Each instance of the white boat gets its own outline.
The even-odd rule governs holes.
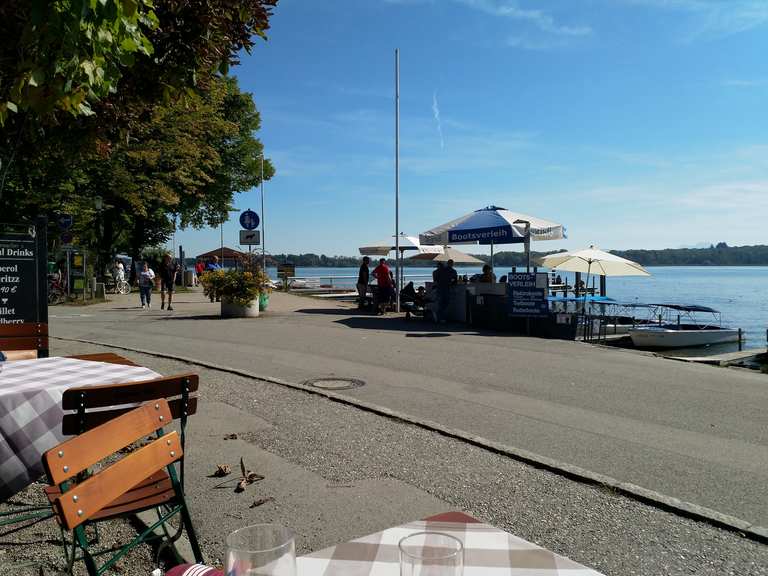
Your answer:
[[[708,307],[667,304],[656,304],[657,311],[667,314],[658,313],[658,317],[666,320],[656,324],[631,327],[628,331],[634,345],[639,348],[687,348],[734,342],[739,342],[739,330],[722,326],[720,315],[718,311]],[[709,322],[703,322],[699,320],[699,314],[711,314],[713,321]],[[669,322],[669,317],[677,311],[677,322]]]

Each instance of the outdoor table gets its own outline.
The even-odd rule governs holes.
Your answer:
[[[492,575],[519,576],[534,574],[538,576],[601,576],[599,573],[541,547],[459,512],[450,512],[385,530],[377,533],[334,546],[297,558],[297,576],[399,576],[399,540],[411,534],[422,531],[442,532],[458,538],[464,545],[464,576]]]
[[[43,474],[42,455],[65,439],[61,429],[63,416],[62,399],[64,391],[70,387],[121,383],[154,379],[161,376],[148,368],[108,361],[98,361],[61,357],[50,357],[41,359],[6,362],[1,365],[0,378],[0,501],[5,500],[30,484]],[[113,355],[114,362],[122,360],[119,356]]]
[[[399,576],[400,572],[398,545],[401,539],[416,532],[429,531],[446,533],[459,539],[464,544],[464,576],[602,576],[600,573],[534,544],[478,520],[462,512],[448,512],[389,529],[296,558],[298,576]],[[224,576],[223,572],[213,568],[186,564],[169,569],[165,576]]]

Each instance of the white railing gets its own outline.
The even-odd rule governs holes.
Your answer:
[[[345,289],[355,290],[358,275],[317,275],[315,276],[292,276],[288,277],[288,286],[289,290],[332,290]],[[405,274],[402,281],[406,284],[412,280],[416,286],[421,285],[425,282],[432,279],[432,274]]]

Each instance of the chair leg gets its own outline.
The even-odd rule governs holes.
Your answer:
[[[186,529],[189,540],[196,562],[203,563],[203,557],[192,522],[186,502],[182,502],[181,513],[183,524]]]
[[[87,569],[89,576],[98,576],[98,569],[95,562],[88,549],[88,543],[83,526],[82,525],[75,528],[75,536],[78,546],[83,550],[83,559]],[[74,557],[74,549],[73,551],[73,559]]]

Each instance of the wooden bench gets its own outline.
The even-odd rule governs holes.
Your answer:
[[[34,359],[40,357],[47,357],[49,348],[48,339],[48,325],[44,323],[23,323],[21,324],[0,324],[0,349],[9,360]]]
[[[141,543],[155,537],[151,531],[145,531],[125,545],[99,567],[89,549],[91,545],[85,533],[85,524],[118,517],[149,509],[157,509],[160,524],[165,524],[178,513],[188,536],[196,561],[202,562],[202,555],[184,497],[183,489],[176,475],[174,463],[183,461],[183,449],[179,435],[174,431],[166,433],[162,429],[172,418],[170,406],[164,398],[146,403],[82,434],[62,443],[45,453],[43,461],[50,482],[58,487],[58,493],[52,501],[53,510],[62,529],[72,532],[74,545],[69,558],[73,563],[77,549],[81,549],[88,574],[95,576],[109,569],[129,550]],[[125,456],[123,449],[150,435],[157,437],[149,443]],[[82,474],[108,459],[110,463],[91,475]]]

